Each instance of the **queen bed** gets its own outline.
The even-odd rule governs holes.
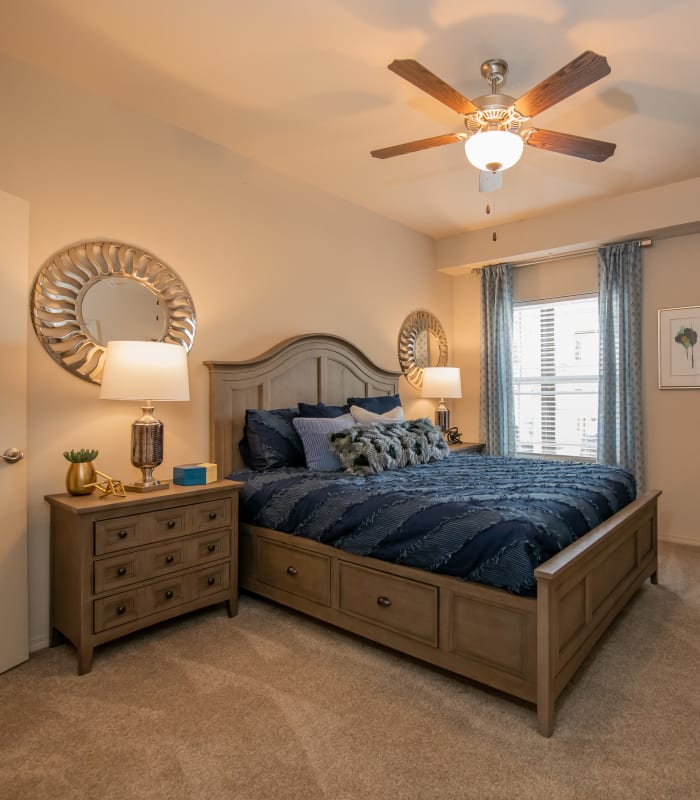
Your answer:
[[[555,700],[605,630],[647,577],[657,582],[656,491],[635,499],[633,483],[625,471],[585,464],[540,463],[541,471],[524,461],[455,454],[439,461],[363,476],[291,467],[236,474],[247,483],[241,494],[239,585],[247,590],[410,655],[536,704],[539,733],[552,736]],[[378,368],[351,344],[335,336],[317,334],[290,339],[257,358],[246,362],[206,362],[210,372],[210,453],[222,476],[244,468],[239,450],[248,410],[296,408],[298,403],[343,405],[348,397],[395,396],[400,374]],[[388,518],[401,534],[385,534]]]

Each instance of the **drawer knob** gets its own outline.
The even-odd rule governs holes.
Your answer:
[[[209,520],[215,520],[217,517],[217,512],[213,511],[210,511],[208,517],[209,515]]]
[[[118,576],[122,577],[126,575],[126,567],[123,566],[118,568],[117,572]]]
[[[387,608],[392,605],[392,601],[388,597],[384,596],[379,596],[377,599],[377,604],[383,608]]]
[[[174,559],[174,555],[170,554],[168,554],[165,559],[166,563],[169,564],[173,563]]]
[[[216,546],[214,543],[210,543],[207,547],[208,552],[213,552],[216,550]]]
[[[127,612],[126,611],[127,609],[125,605],[121,605],[117,607],[117,613],[118,615],[122,615]]]
[[[128,531],[126,530],[119,530],[118,534],[118,538],[121,539],[125,539],[128,535]]]
[[[175,527],[176,523],[176,521],[174,520],[168,520],[166,524],[168,529],[172,529]]]
[[[214,585],[215,581],[215,579],[213,576],[209,576],[207,580],[207,584],[210,586]]]
[[[298,573],[297,569],[293,566],[289,566],[286,570],[286,573],[292,577],[297,575]]]
[[[165,597],[165,599],[172,599],[173,595],[174,597],[174,592],[171,590],[167,590],[164,595]]]

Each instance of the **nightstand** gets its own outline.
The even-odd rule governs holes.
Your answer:
[[[90,672],[95,647],[142,628],[214,603],[227,602],[229,617],[237,613],[238,492],[243,484],[227,480],[200,486],[177,486],[148,493],[127,493],[127,497],[57,494],[44,497],[51,507],[51,645],[59,644],[64,636],[76,646],[78,657],[78,675]]]
[[[485,443],[479,443],[459,442],[461,443],[448,444],[450,452],[454,454],[463,453],[482,453],[485,448]]]

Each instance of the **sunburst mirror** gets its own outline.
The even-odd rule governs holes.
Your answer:
[[[193,344],[196,327],[196,316],[193,301],[184,283],[175,271],[151,254],[135,246],[115,241],[88,241],[64,249],[47,259],[36,275],[31,296],[31,318],[37,336],[49,355],[61,366],[81,378],[94,383],[101,383],[105,350],[108,341],[117,339],[159,341],[180,344],[189,352]]]
[[[408,382],[417,389],[421,390],[423,379],[423,368],[430,366],[445,366],[447,362],[448,350],[445,332],[439,320],[431,312],[424,310],[417,310],[407,316],[400,328],[398,343],[398,355],[401,368]]]

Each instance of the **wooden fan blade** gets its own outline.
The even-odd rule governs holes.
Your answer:
[[[515,108],[521,115],[531,118],[610,73],[611,70],[606,58],[591,51],[586,51],[519,98],[515,103]]]
[[[371,151],[371,156],[378,158],[383,159],[431,148],[465,140],[468,135],[461,133],[455,133],[453,134],[446,134],[419,140]]]
[[[479,110],[472,102],[413,59],[406,59],[402,60],[394,60],[387,68],[455,111],[464,115],[476,112]]]
[[[530,129],[525,137],[527,144],[536,148],[550,151],[598,162],[602,162],[614,154],[617,144],[553,131],[537,129]]]

